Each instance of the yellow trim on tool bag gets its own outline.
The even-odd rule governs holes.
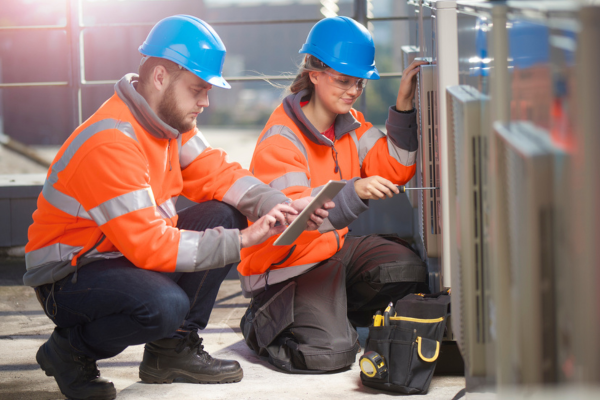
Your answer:
[[[436,360],[439,354],[440,342],[436,340],[436,351],[433,357],[430,358],[424,357],[421,351],[422,338],[421,337],[417,337],[418,350],[418,354],[420,358],[424,361],[428,362],[432,362]]]
[[[444,317],[440,317],[435,319],[421,319],[409,317],[401,317],[403,316],[398,317],[394,316],[396,317],[390,317],[390,320],[396,320],[413,322],[426,323],[433,323],[442,322],[444,319]]]

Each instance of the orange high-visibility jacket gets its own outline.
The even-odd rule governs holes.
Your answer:
[[[77,266],[95,259],[124,256],[139,268],[167,272],[187,272],[220,267],[240,260],[239,230],[218,228],[199,232],[176,229],[177,217],[175,203],[180,194],[198,203],[214,199],[233,205],[252,221],[259,218],[277,204],[288,200],[281,192],[265,185],[236,163],[228,163],[224,151],[210,148],[198,129],[181,134],[158,118],[145,100],[132,86],[137,75],[128,74],[115,85],[116,93],[71,135],[60,149],[49,171],[28,233],[29,241],[26,247],[26,272],[23,283],[33,286],[54,282],[75,271]]]
[[[390,107],[386,135],[366,121],[361,113],[353,109],[347,114],[338,116],[334,124],[335,138],[333,142],[317,131],[301,110],[301,102],[308,100],[310,95],[306,90],[285,98],[283,103],[274,111],[260,136],[253,157],[250,169],[255,176],[272,187],[280,190],[293,199],[316,194],[330,180],[345,180],[349,183],[334,199],[335,207],[318,231],[304,231],[292,246],[272,246],[276,236],[261,244],[242,250],[242,260],[238,267],[245,293],[268,283],[274,283],[302,273],[317,263],[329,258],[342,247],[347,230],[346,226],[368,208],[368,203],[358,197],[353,184],[358,178],[378,175],[398,184],[404,184],[412,178],[416,169],[417,134],[416,113],[401,113]]]

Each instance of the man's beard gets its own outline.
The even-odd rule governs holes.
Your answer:
[[[196,126],[196,120],[194,119],[189,122],[185,122],[186,114],[178,108],[175,93],[174,85],[172,82],[166,90],[165,93],[158,106],[158,116],[168,125],[182,133],[189,131]]]

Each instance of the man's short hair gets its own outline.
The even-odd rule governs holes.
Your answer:
[[[184,70],[177,64],[169,60],[163,58],[153,57],[148,57],[144,56],[141,61],[138,72],[139,76],[138,80],[140,84],[145,85],[150,81],[154,68],[160,65],[162,65],[172,77],[172,82],[177,81]]]

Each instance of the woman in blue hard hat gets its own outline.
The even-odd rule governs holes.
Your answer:
[[[336,205],[318,231],[304,232],[291,246],[272,246],[276,237],[242,251],[242,261],[238,267],[244,292],[253,299],[241,324],[248,345],[258,353],[267,356],[274,365],[289,372],[338,370],[353,364],[358,348],[356,326],[369,326],[374,312],[410,293],[427,291],[427,270],[420,258],[397,238],[376,236],[349,237],[347,226],[369,207],[369,201],[399,194],[396,184],[404,184],[414,176],[418,142],[415,110],[412,105],[420,62],[415,62],[404,71],[395,105],[390,107],[385,136],[352,107],[370,79],[380,79],[374,60],[375,47],[370,33],[361,25],[346,16],[323,19],[314,26],[300,52],[306,55],[299,72],[289,89],[291,93],[273,113],[258,140],[250,168],[254,175],[271,186],[281,190],[292,199],[318,193],[329,180],[343,180],[347,184],[333,200]]]
[[[196,126],[196,117],[208,104],[208,92],[214,86],[229,88],[221,73],[226,48],[214,30],[202,20],[185,14],[164,18],[155,25],[139,50],[144,55],[138,74],[126,74],[115,86],[115,93],[68,138],[53,163],[35,212],[26,249],[27,270],[23,283],[34,287],[43,309],[56,326],[49,340],[39,348],[35,358],[47,375],[54,377],[62,393],[70,399],[108,400],[117,397],[113,383],[101,377],[95,361],[115,356],[131,345],[146,344],[139,370],[140,380],[150,383],[170,383],[175,380],[193,383],[220,383],[239,382],[244,376],[238,361],[212,358],[205,349],[197,331],[206,328],[220,285],[233,264],[239,261],[241,248],[255,244],[284,229],[275,222],[286,223],[283,212],[297,214],[311,199],[289,201],[284,194],[262,183],[237,163],[229,162],[224,151],[210,147]],[[176,208],[177,197],[182,195],[199,203],[180,212]],[[313,229],[320,225],[317,217],[313,222]],[[247,219],[257,221],[247,228]]]

